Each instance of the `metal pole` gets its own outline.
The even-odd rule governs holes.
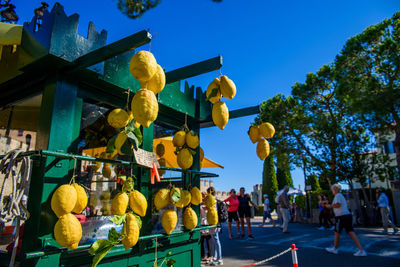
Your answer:
[[[298,248],[296,248],[295,244],[292,244],[291,247],[292,257],[293,267],[298,267],[299,265],[298,266],[297,252]]]
[[[20,218],[18,215],[17,217],[16,224],[16,228],[14,244],[11,256],[9,267],[14,267],[16,254],[19,241],[20,222]]]

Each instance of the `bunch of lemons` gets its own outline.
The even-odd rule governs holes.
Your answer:
[[[173,143],[176,148],[177,162],[180,168],[185,169],[189,169],[193,164],[193,155],[195,154],[195,150],[199,145],[199,137],[196,132],[190,130],[185,126],[184,129],[176,132],[173,138]],[[200,147],[200,164],[203,160],[204,156],[204,151]]]
[[[251,141],[255,144],[257,141],[257,146],[256,150],[258,157],[262,160],[264,160],[269,156],[270,152],[270,146],[267,140],[265,139],[269,139],[273,137],[275,133],[275,129],[273,125],[271,123],[265,122],[258,125],[254,125],[250,126],[248,133]]]

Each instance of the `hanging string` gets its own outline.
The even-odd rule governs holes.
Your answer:
[[[127,112],[129,109],[129,105],[130,93],[130,89],[128,86],[127,92],[125,92],[127,95],[127,97],[125,109]]]
[[[188,113],[186,111],[185,116],[185,121],[184,126],[185,130],[188,130],[189,128],[187,124],[187,117]]]
[[[150,38],[149,47],[149,52],[151,52],[151,44],[154,37],[153,34],[151,40]],[[150,28],[146,31],[150,32]]]
[[[72,154],[72,158],[74,159],[74,165],[72,178],[70,180],[69,184],[74,183],[75,183],[76,170],[77,160]]]

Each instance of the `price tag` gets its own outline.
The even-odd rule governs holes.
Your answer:
[[[156,165],[158,169],[160,166],[157,160],[156,154],[154,152],[150,152],[139,148],[136,150],[133,149],[134,156],[137,164],[148,168],[153,168],[153,161]]]

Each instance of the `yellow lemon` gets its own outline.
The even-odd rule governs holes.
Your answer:
[[[109,165],[110,164],[105,163],[102,170],[102,175],[107,178],[111,178],[111,175],[112,171]]]
[[[176,203],[175,204],[176,207],[181,208],[182,208],[188,205],[191,201],[191,195],[189,191],[187,190],[181,190],[181,196],[180,200]]]
[[[157,99],[152,91],[145,89],[140,89],[134,96],[131,103],[131,107],[135,120],[143,126],[143,127],[148,128],[153,121],[155,121],[158,115],[159,106],[158,105]]]
[[[185,131],[181,130],[181,131],[176,132],[173,138],[173,143],[175,147],[180,147],[184,146],[184,145],[186,141],[186,135]]]
[[[214,208],[215,206],[216,201],[214,196],[213,195],[209,193],[206,198],[205,203],[205,205],[209,208]]]
[[[125,110],[118,108],[113,110],[109,113],[109,114],[107,118],[107,122],[114,128],[118,129],[123,128],[129,123],[129,115]]]
[[[177,158],[177,162],[181,169],[188,169],[192,166],[193,162],[193,157],[191,152],[186,147],[178,152]]]
[[[206,96],[208,100],[208,97],[210,102],[214,104],[215,103],[219,101],[221,97],[220,86],[220,80],[219,78],[215,78],[208,86],[206,92]],[[214,89],[218,90],[216,92],[217,92],[215,96],[211,97],[209,98],[211,92],[212,94]],[[215,95],[215,91],[214,93]]]
[[[166,166],[166,162],[165,158],[161,158],[159,159],[158,160],[158,161],[160,165],[161,166],[165,167]],[[162,169],[158,169],[159,175],[161,176],[165,174],[166,170]]]
[[[199,136],[195,133],[191,131],[189,131],[186,135],[186,143],[190,148],[195,149],[199,146]]]
[[[134,55],[131,59],[129,69],[130,67],[130,72],[135,79],[141,82],[145,82],[150,80],[156,72],[157,70],[157,63],[155,58],[153,54],[147,51],[140,51]]]
[[[51,200],[51,207],[57,217],[59,217],[66,214],[71,212],[74,208],[76,204],[77,200],[77,193],[75,187],[71,185],[65,184],[57,188],[57,189],[54,193]]]
[[[139,234],[140,230],[135,216],[131,213],[126,214],[126,220],[124,224],[122,232],[126,236],[122,239],[122,243],[127,251],[128,250],[137,244],[139,238]]]
[[[220,82],[220,88],[222,96],[229,99],[233,99],[236,94],[236,87],[232,80],[227,77],[225,75],[221,77]]]
[[[146,213],[147,209],[147,201],[145,197],[142,193],[137,190],[135,190],[131,192],[129,196],[129,203],[130,207],[134,212],[142,217],[144,217]]]
[[[220,101],[213,105],[212,112],[212,117],[214,124],[220,128],[222,130],[223,130],[228,122],[229,118],[229,112],[227,107],[225,103]]]
[[[264,138],[268,139],[273,137],[275,133],[275,129],[273,125],[271,123],[265,122],[266,123],[262,123],[259,127],[260,131],[260,133]]]
[[[248,132],[250,139],[253,142],[251,143],[255,143],[257,142],[262,139],[261,138],[262,136],[261,137],[260,131],[258,126],[251,126]]]
[[[208,224],[211,225],[216,225],[218,222],[218,214],[216,208],[210,208],[207,212],[207,216],[206,214]]]
[[[193,187],[190,192],[191,194],[191,204],[194,205],[199,205],[202,201],[202,197],[201,192],[198,187]]]
[[[140,82],[142,88],[146,88],[154,92],[154,94],[157,94],[163,90],[165,86],[166,80],[165,74],[163,68],[159,65],[157,65],[157,70],[156,72],[150,80],[146,82]]]
[[[187,207],[184,212],[183,215],[183,223],[185,227],[189,230],[190,230],[194,229],[197,225],[198,221],[198,218],[196,213],[191,207]]]
[[[129,199],[128,195],[124,192],[121,192],[114,196],[114,197],[112,201],[111,210],[112,214],[115,215],[121,215],[125,214],[128,206],[129,200]]]
[[[69,248],[70,249],[76,249],[82,236],[82,228],[80,223],[78,219],[71,213],[67,213],[60,217],[54,227],[54,235],[57,242],[60,246]]]
[[[168,209],[164,211],[161,218],[161,222],[162,226],[166,232],[167,235],[171,234],[171,233],[176,226],[177,222],[177,213],[173,210]]]
[[[262,160],[264,160],[269,156],[270,152],[270,147],[268,141],[264,139],[262,139],[258,142],[256,150],[258,157]]]
[[[77,195],[77,200],[75,206],[72,211],[73,212],[77,214],[80,214],[86,208],[88,201],[87,195],[85,189],[81,186],[75,183],[73,185],[76,191]]]
[[[204,151],[200,146],[200,162],[202,162],[204,158]]]
[[[167,189],[160,189],[156,194],[154,200],[154,204],[156,208],[156,210],[160,210],[166,207],[170,202],[170,198],[169,193],[171,192]]]

